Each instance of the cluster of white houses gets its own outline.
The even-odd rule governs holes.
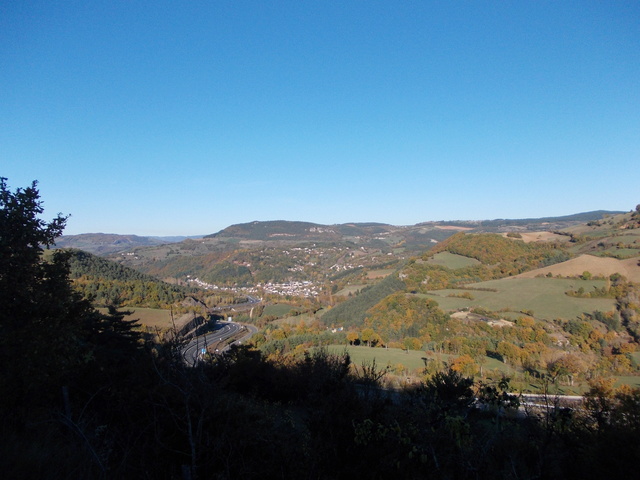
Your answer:
[[[241,294],[272,294],[284,296],[311,297],[317,297],[320,293],[319,288],[309,281],[296,281],[281,283],[274,283],[270,282],[263,284],[258,284],[254,287],[222,287],[205,282],[196,277],[187,276],[187,282],[195,285],[206,290],[218,290],[229,291]]]

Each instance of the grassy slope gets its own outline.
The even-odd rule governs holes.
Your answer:
[[[614,258],[597,257],[592,255],[580,255],[579,257],[553,265],[520,274],[518,277],[534,277],[548,274],[564,276],[577,276],[586,271],[590,272],[593,276],[609,276],[615,273],[620,273],[632,281],[636,282],[640,281],[640,267],[637,259],[618,260]]]
[[[446,251],[438,253],[428,260],[427,263],[431,264],[444,266],[448,268],[453,269],[464,268],[470,266],[479,265],[480,263],[478,260],[460,255],[451,253]]]
[[[126,308],[126,310],[131,311],[131,315],[126,317],[127,320],[136,319],[144,326],[151,327],[157,327],[161,329],[169,328],[172,326],[170,310],[146,308],[135,308]],[[100,311],[107,312],[106,308],[101,308]]]
[[[603,280],[588,280],[545,278],[507,278],[469,285],[474,288],[488,288],[497,290],[497,292],[487,291],[469,291],[475,299],[469,300],[463,298],[447,297],[448,294],[461,293],[461,290],[441,290],[430,292],[427,296],[437,301],[443,310],[454,310],[467,307],[478,306],[495,311],[507,308],[511,311],[533,310],[535,317],[548,320],[552,320],[556,318],[571,319],[583,313],[590,313],[596,310],[607,311],[614,309],[615,299],[569,297],[563,293],[569,290],[576,290],[582,287],[587,292],[592,291],[594,286],[601,287],[605,284]]]
[[[304,313],[299,315],[293,316],[289,316],[275,320],[272,323],[276,325],[282,325],[286,324],[294,326],[298,325],[302,322],[306,324],[309,324],[316,320],[316,315],[311,313]],[[317,315],[321,315],[323,310],[320,310]]]
[[[363,284],[355,284],[351,285],[348,285],[339,291],[335,293],[335,296],[348,296],[350,292],[353,296],[361,290],[367,287],[369,285]]]
[[[374,359],[379,370],[388,366],[392,368],[401,363],[409,372],[419,372],[425,367],[424,358],[446,362],[452,362],[456,355],[438,354],[431,354],[428,358],[424,351],[406,350],[390,348],[372,348],[364,346],[329,345],[328,349],[330,353],[342,354],[345,350],[349,353],[352,363],[359,367],[364,364],[370,365]],[[494,358],[484,356],[483,366],[484,372],[497,371],[513,378],[516,373],[513,368]],[[589,388],[587,382],[577,382],[572,388],[564,384],[552,387],[554,393],[565,394],[584,394]],[[636,388],[640,388],[640,377],[627,375],[613,377],[616,381],[616,387],[624,384]],[[520,381],[514,383],[515,391],[538,391],[542,387],[533,378],[528,382]]]
[[[280,317],[288,314],[291,310],[295,310],[295,308],[288,304],[273,304],[271,305],[267,305],[264,310],[262,316],[275,316]]]
[[[440,354],[431,354],[427,357],[425,351],[407,350],[395,348],[372,348],[365,346],[354,346],[332,345],[327,348],[332,353],[340,354],[346,350],[349,354],[354,365],[360,366],[364,363],[369,364],[375,359],[377,367],[383,368],[388,365],[393,367],[398,364],[402,364],[408,369],[412,371],[420,370],[425,367],[425,357],[430,360],[435,359],[446,362],[452,361],[458,355]],[[500,361],[486,356],[483,368],[488,369],[497,369],[508,374],[514,372],[512,368]]]

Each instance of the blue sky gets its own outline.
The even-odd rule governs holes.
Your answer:
[[[214,233],[232,224],[258,220],[301,220],[327,224],[372,221],[401,225],[433,220],[514,218],[562,215],[598,209],[631,210],[640,200],[640,2],[599,2],[257,1],[52,2],[0,1],[0,172],[13,190],[38,179],[46,215],[71,214],[65,234],[100,232],[147,235],[189,235]]]

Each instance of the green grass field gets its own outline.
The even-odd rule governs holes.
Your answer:
[[[379,269],[377,270],[372,270],[368,272],[367,277],[370,279],[383,278],[391,274],[396,270],[392,269]]]
[[[265,306],[262,316],[274,316],[281,317],[288,314],[291,310],[296,309],[290,305],[286,304],[274,304]]]
[[[327,348],[330,353],[341,354],[346,350],[350,356],[352,364],[359,367],[363,364],[371,365],[374,358],[378,368],[382,369],[388,366],[393,368],[400,363],[411,372],[417,372],[425,367],[425,358],[434,359],[444,362],[452,362],[458,355],[440,354],[431,354],[428,357],[424,351],[406,350],[390,348],[373,348],[362,346],[331,345]],[[514,391],[539,391],[542,387],[538,381],[534,380],[527,384],[522,377],[522,371],[518,372],[513,368],[494,358],[484,357],[484,362],[482,366],[485,373],[491,375],[491,371],[506,375],[514,379],[513,383]],[[552,388],[557,389],[557,393],[568,395],[583,394],[588,391],[589,385],[585,380],[570,387],[564,384]],[[640,388],[640,376],[615,376],[615,386],[628,385],[634,388]]]
[[[621,385],[627,385],[633,388],[640,388],[640,376],[617,376],[613,378],[617,379],[616,380],[615,386],[618,387]]]
[[[169,310],[146,308],[139,308],[127,308],[126,310],[133,312],[130,316],[125,317],[126,320],[130,320],[134,319],[138,320],[141,325],[154,328],[156,327],[163,329],[172,327],[171,314]],[[100,308],[101,312],[106,313],[108,309]]]
[[[335,296],[348,296],[350,293],[354,295],[361,290],[367,286],[368,285],[362,284],[357,284],[353,285],[349,285],[339,291],[335,293]]]
[[[625,233],[613,236],[611,240],[628,244],[636,242],[640,242],[640,230],[629,230],[625,232]]]
[[[437,301],[441,308],[448,311],[477,306],[496,311],[507,309],[512,312],[519,312],[523,310],[532,310],[536,318],[550,320],[557,318],[572,319],[583,313],[590,313],[596,310],[605,312],[613,310],[615,306],[615,300],[606,298],[584,298],[570,297],[564,293],[569,290],[577,290],[581,287],[587,292],[592,291],[594,286],[603,287],[604,281],[598,280],[557,279],[545,278],[507,278],[468,285],[473,288],[488,288],[498,290],[494,292],[488,291],[468,290],[475,299],[471,300],[446,296],[449,294],[462,292],[462,290],[443,290],[433,291],[425,296]]]
[[[413,371],[419,370],[425,367],[425,359],[433,360],[431,359],[439,360],[443,362],[452,362],[458,355],[442,354],[437,354],[430,351],[428,356],[425,351],[405,350],[394,348],[372,348],[365,346],[330,345],[328,349],[330,353],[339,354],[343,353],[345,350],[349,353],[352,363],[358,366],[364,363],[369,364],[375,359],[376,365],[383,369],[388,365],[393,367],[398,364],[404,365],[408,370]],[[484,357],[483,370],[498,370],[507,374],[513,374],[513,368],[496,359],[488,357]]]
[[[598,256],[605,256],[617,258],[622,259],[632,258],[640,255],[640,246],[637,248],[624,248],[612,247],[608,249],[597,252]]]
[[[300,322],[305,322],[303,323],[308,324],[312,322],[316,319],[316,315],[308,313],[305,313],[300,315],[294,316],[290,316],[278,319],[273,321],[273,324],[277,325],[281,325],[286,324],[295,326],[300,324]]]
[[[352,363],[359,366],[365,363],[369,364],[375,359],[376,363],[379,367],[383,368],[389,365],[393,366],[397,364],[401,364],[411,370],[419,369],[425,367],[425,362],[422,358],[426,358],[424,351],[405,350],[394,348],[372,348],[365,346],[330,345],[328,349],[330,353],[341,354],[346,350],[350,355]],[[444,361],[447,361],[451,355],[440,354],[439,358]],[[436,358],[435,356],[428,358]]]
[[[427,263],[431,264],[440,265],[448,268],[453,269],[463,268],[480,264],[478,260],[460,255],[451,253],[446,251],[438,253],[428,260]]]

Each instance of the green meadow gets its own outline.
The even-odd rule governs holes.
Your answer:
[[[532,311],[534,316],[539,319],[552,320],[557,318],[572,319],[584,313],[590,313],[597,310],[605,312],[615,309],[615,300],[608,298],[579,298],[566,295],[565,291],[582,289],[586,292],[593,291],[594,287],[600,288],[605,285],[603,280],[564,279],[541,277],[539,278],[508,278],[483,282],[469,285],[470,290],[452,289],[433,291],[423,296],[436,300],[443,310],[449,311],[472,307],[481,307],[494,311],[506,310],[516,313],[527,310]],[[466,291],[471,294],[473,300],[447,296],[459,294]]]
[[[411,370],[419,369],[425,367],[425,351],[404,350],[396,348],[373,348],[365,346],[330,345],[328,349],[330,353],[340,354],[346,351],[349,353],[352,363],[359,366],[364,363],[369,364],[374,360],[379,367],[383,368],[388,365],[392,366],[400,364]],[[445,361],[452,356],[443,354],[438,357]]]
[[[163,329],[172,327],[171,317],[171,313],[169,310],[148,308],[139,308],[137,307],[124,309],[132,313],[124,318],[127,320],[137,320],[142,325],[146,327],[157,328]],[[108,312],[106,308],[100,308],[99,310],[104,313]]]
[[[281,317],[288,314],[291,310],[295,310],[295,308],[288,304],[273,304],[265,306],[262,316],[272,316]]]
[[[349,296],[347,295],[352,294],[354,295],[367,286],[366,284],[355,284],[353,285],[348,285],[339,291],[335,293],[335,296]]]
[[[305,313],[293,316],[289,316],[282,318],[274,320],[272,323],[276,325],[281,325],[286,324],[296,326],[300,324],[300,322],[305,322],[303,323],[308,324],[316,320],[316,314],[310,313]],[[317,314],[318,315],[322,314],[320,310]]]
[[[476,259],[456,254],[455,254],[446,251],[438,253],[428,260],[426,263],[431,264],[443,266],[448,268],[453,269],[463,268],[480,264],[480,262]]]
[[[364,363],[369,365],[375,360],[377,366],[381,368],[388,366],[392,367],[401,364],[409,370],[414,371],[419,370],[425,367],[425,361],[438,360],[444,362],[452,362],[459,355],[445,354],[412,350],[406,350],[395,348],[373,348],[365,346],[358,346],[332,345],[327,347],[329,352],[335,354],[341,354],[346,351],[350,356],[352,364],[359,366]],[[512,374],[514,370],[509,366],[494,358],[488,357],[484,357],[483,369],[488,370],[499,370],[507,374]]]

